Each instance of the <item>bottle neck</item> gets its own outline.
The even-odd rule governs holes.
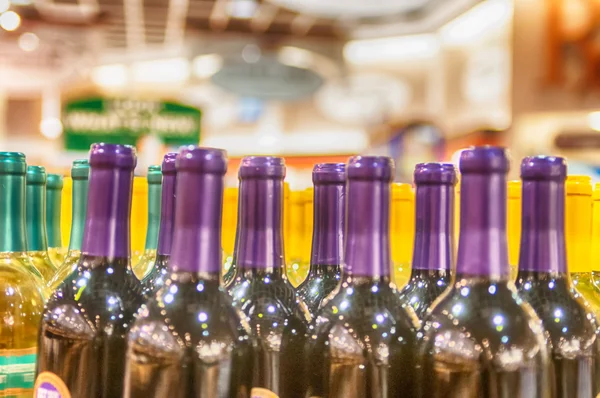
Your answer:
[[[446,184],[419,184],[416,189],[416,209],[415,240],[413,256],[413,269],[428,270],[450,270],[452,261],[454,242],[453,234],[454,230],[453,220],[454,206],[454,186]]]
[[[72,220],[69,244],[69,251],[80,251],[82,247],[86,215],[87,207],[89,182],[87,178],[84,179],[72,178]]]
[[[133,170],[116,168],[92,167],[90,171],[88,201],[82,251],[85,255],[112,258],[130,258],[130,220],[133,179]]]
[[[214,273],[219,274],[221,267],[222,254],[221,249],[221,227],[223,184],[223,176],[214,174],[204,174],[185,170],[179,172],[177,176],[178,182],[176,190],[176,207],[180,210],[175,213],[175,222],[173,236],[172,252],[169,263],[169,267],[173,272]]]
[[[161,210],[161,183],[148,183],[148,222],[145,245],[145,250],[156,250],[158,243],[158,235]]]
[[[46,225],[46,190],[44,184],[31,183],[27,184],[26,195],[26,209],[27,231],[27,243],[28,251],[47,251],[48,243]]]
[[[508,280],[510,273],[508,258],[506,228],[506,178],[504,174],[463,174],[461,181],[460,232],[457,266],[457,275],[479,276],[491,279]]]
[[[238,232],[236,246],[235,265],[241,269],[263,269],[267,270],[282,269],[284,265],[282,228],[283,181],[276,179],[263,179],[252,178],[241,180],[239,198]]]
[[[527,271],[561,273],[567,273],[565,242],[565,218],[564,213],[565,191],[563,182],[553,181],[523,181],[521,236],[519,271]]]
[[[163,255],[170,255],[171,251],[172,241],[175,210],[176,173],[166,173],[163,175],[162,186],[162,190],[160,206],[160,226],[158,232],[158,242],[157,253]]]
[[[46,189],[46,222],[48,242],[48,246],[54,248],[58,248],[62,247],[60,224],[61,218],[61,205],[62,189]]]
[[[3,187],[0,197],[0,252],[23,252],[27,251],[26,228],[26,212],[25,207],[26,185],[25,175],[9,174],[0,174],[0,186]]]
[[[389,212],[390,208],[390,183],[381,181],[349,180],[347,184],[347,230],[345,248],[345,271],[350,275],[370,277],[371,278],[388,277],[390,272]]]
[[[345,222],[345,204],[344,185],[340,184],[323,184],[314,186],[314,208],[311,263],[311,270],[316,267],[322,265],[341,265],[343,256],[343,242]]]

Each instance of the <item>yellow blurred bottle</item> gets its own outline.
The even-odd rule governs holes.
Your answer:
[[[592,274],[591,257],[592,213],[592,193],[591,178],[587,176],[568,176],[566,184],[565,221],[565,226],[567,261],[567,266],[575,288],[581,293],[591,306],[596,316],[600,318],[600,291],[594,283]]]
[[[302,197],[302,213],[300,222],[302,226],[298,228],[290,227],[301,231],[301,237],[299,240],[301,251],[300,256],[300,261],[292,263],[292,267],[288,267],[288,277],[291,284],[295,287],[299,286],[307,277],[310,267],[310,260],[312,244],[314,197],[314,189],[310,187],[300,193]],[[293,223],[295,220],[291,220]]]
[[[161,201],[162,174],[160,165],[153,165],[148,167],[147,178],[147,223],[144,252],[138,262],[132,262],[134,275],[140,280],[144,279],[153,269],[155,264],[157,252],[159,227],[160,223]]]
[[[593,205],[592,206],[592,236],[591,253],[592,275],[594,284],[600,289],[600,183],[597,183],[594,188],[592,196]]]
[[[148,208],[148,186],[146,178],[147,177],[139,176],[134,177],[132,204],[131,215],[131,264],[134,265],[139,263],[144,253],[145,243],[145,238],[148,222],[147,216]]]
[[[507,236],[509,256],[509,262],[511,274],[511,280],[515,281],[518,273],[519,253],[520,249],[521,227],[522,201],[522,186],[521,181],[518,180],[508,181],[508,186],[507,193],[508,197],[507,204]]]
[[[287,274],[288,278],[294,287],[297,287],[304,279],[300,273],[303,264],[306,259],[304,251],[305,247],[303,243],[305,237],[304,230],[304,219],[305,215],[304,210],[305,191],[292,191],[290,193],[288,219],[287,237],[285,241],[285,248],[287,260],[286,264],[287,268]]]
[[[222,271],[224,276],[232,265],[237,224],[238,191],[237,186],[224,189],[222,224],[222,234],[223,262],[224,262]]]
[[[399,289],[405,285],[410,277],[415,231],[415,197],[414,192],[410,184],[393,183],[392,188],[392,199],[390,217],[390,236],[393,273],[392,273],[394,282]]]

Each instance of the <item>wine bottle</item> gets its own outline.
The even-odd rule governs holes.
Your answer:
[[[345,163],[322,163],[314,166],[312,176],[314,187],[314,216],[310,268],[307,278],[297,287],[297,293],[304,301],[314,317],[323,302],[335,289],[340,282],[343,251],[345,220],[345,186],[346,182]]]
[[[419,382],[421,397],[502,397],[521,398],[551,397],[548,379],[551,365],[541,322],[531,307],[518,297],[514,283],[510,279],[506,227],[506,175],[509,169],[509,162],[505,149],[496,147],[475,147],[462,152],[460,158],[461,183],[460,232],[456,273],[453,284],[433,305],[425,319],[423,328],[419,335],[422,339],[419,361],[420,365]]]
[[[220,274],[222,258],[221,241],[221,222],[223,191],[223,177],[227,168],[226,152],[216,149],[186,147],[181,149],[177,161],[176,212],[172,253],[168,263],[169,277],[165,284],[143,307],[128,336],[128,347],[124,398],[185,398],[189,397],[224,398],[244,396],[248,392],[250,364],[249,328],[244,315],[233,307],[231,298],[220,285]]]
[[[167,279],[168,269],[167,265],[170,257],[172,241],[175,213],[176,167],[176,161],[177,153],[168,153],[163,157],[162,168],[162,185],[160,207],[160,225],[158,231],[158,242],[155,259],[151,270],[142,281],[144,288],[147,297],[152,297]]]
[[[454,165],[441,163],[421,163],[416,166],[414,174],[414,180],[416,187],[416,208],[415,241],[411,275],[407,284],[400,292],[400,298],[407,305],[412,307],[419,318],[423,319],[427,310],[431,305],[449,286],[451,279],[450,274],[454,256],[454,196],[456,180]]]
[[[142,280],[151,272],[154,267],[157,253],[158,236],[161,208],[161,193],[162,179],[161,166],[153,165],[148,167],[147,179],[148,189],[148,220],[146,233],[145,248],[144,253],[138,263],[133,268],[134,273],[138,279]]]
[[[32,397],[37,347],[37,335],[39,323],[44,306],[43,287],[44,283],[40,274],[33,266],[26,254],[25,202],[26,182],[26,161],[23,153],[11,152],[0,152],[0,235],[0,305],[3,320],[0,324],[0,397]]]
[[[26,180],[27,184],[26,193],[26,211],[27,233],[27,240],[28,254],[34,266],[38,269],[46,284],[50,283],[56,272],[56,267],[51,261],[48,252],[48,243],[46,225],[46,189],[47,175],[44,167],[38,166],[28,166]]]
[[[394,164],[390,157],[357,156],[350,159],[347,168],[346,204],[347,226],[342,284],[336,290],[335,296],[325,304],[310,327],[307,348],[308,389],[306,397],[414,397],[416,386],[415,382],[416,334],[419,322],[413,310],[401,304],[395,285],[390,281],[390,249],[389,234],[391,183],[394,177]]]
[[[289,281],[296,287],[299,286],[307,277],[310,268],[314,226],[313,224],[314,210],[314,187],[309,187],[302,192],[303,196],[303,202],[302,209],[303,213],[301,218],[302,222],[301,232],[303,233],[301,242],[302,254],[302,260],[298,263],[298,267],[293,272],[294,279]]]
[[[551,356],[553,364],[553,380],[557,398],[576,397],[595,397],[600,391],[600,342],[597,331],[598,325],[590,307],[579,293],[575,290],[567,272],[564,226],[565,181],[567,172],[566,162],[563,158],[538,156],[523,159],[521,166],[521,177],[523,181],[522,198],[522,232],[519,271],[516,284],[521,298],[525,299],[534,308],[550,338]]]
[[[40,325],[37,364],[37,375],[34,390],[35,397],[47,396],[80,397],[113,398],[122,396],[126,346],[126,336],[134,320],[134,315],[143,303],[142,285],[132,272],[130,260],[130,217],[132,193],[133,173],[136,163],[135,149],[129,146],[99,143],[92,145],[90,152],[90,169],[88,203],[81,258],[76,271],[72,274],[56,289],[46,305]]]
[[[511,280],[516,280],[518,269],[521,235],[521,227],[522,195],[521,197],[522,186],[521,181],[508,181],[507,208],[507,240],[509,255],[509,263],[511,271]]]
[[[239,192],[240,201],[235,263],[236,275],[229,291],[235,306],[243,311],[249,319],[253,346],[251,373],[251,397],[256,398],[271,398],[275,396],[286,398],[304,397],[303,388],[305,377],[301,359],[305,342],[306,325],[312,319],[304,302],[298,297],[286,277],[283,250],[282,214],[283,210],[283,180],[285,176],[284,158],[272,157],[247,157],[242,160],[239,170],[240,187]]]
[[[72,190],[72,208],[71,227],[68,250],[67,256],[48,285],[53,292],[69,275],[76,271],[81,254],[81,250],[83,238],[88,197],[89,175],[89,163],[87,159],[80,159],[74,161],[71,168]]]
[[[65,258],[66,251],[62,244],[61,233],[61,202],[63,186],[63,176],[56,174],[48,174],[46,188],[46,224],[48,240],[48,251],[51,262],[58,268],[63,262]]]
[[[411,274],[411,265],[414,245],[415,233],[414,227],[415,223],[415,195],[410,184],[394,183],[392,186],[390,218],[390,237],[392,265],[393,271],[391,277],[398,290],[405,286],[409,279]]]
[[[566,184],[565,221],[566,249],[568,270],[575,287],[584,297],[591,306],[596,318],[600,320],[600,288],[594,282],[592,274],[591,251],[592,211],[592,193],[591,178],[587,176],[574,176],[567,176]]]
[[[287,260],[287,275],[290,282],[297,279],[297,275],[301,268],[303,257],[303,253],[304,203],[304,191],[291,191],[289,202],[289,214],[285,215],[285,219],[287,219],[287,236],[284,235],[284,243]]]

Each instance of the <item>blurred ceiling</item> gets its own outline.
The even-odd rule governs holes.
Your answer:
[[[75,26],[100,27],[102,32],[102,46],[109,49],[130,48],[139,49],[153,45],[178,46],[195,33],[228,34],[241,34],[278,40],[291,37],[343,40],[358,38],[384,36],[432,31],[472,6],[480,0],[281,0],[40,0],[29,2],[21,0],[12,3],[26,5],[14,7],[27,22],[38,22],[70,28]]]

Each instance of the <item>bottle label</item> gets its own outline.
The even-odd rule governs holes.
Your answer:
[[[33,398],[71,398],[70,391],[63,381],[55,374],[51,372],[43,372],[36,378]]]
[[[252,397],[250,398],[279,398],[278,395],[267,389],[261,388],[252,388],[250,396]]]
[[[7,397],[30,392],[34,385],[35,376],[36,356],[37,348],[9,350],[0,350],[0,397]]]

